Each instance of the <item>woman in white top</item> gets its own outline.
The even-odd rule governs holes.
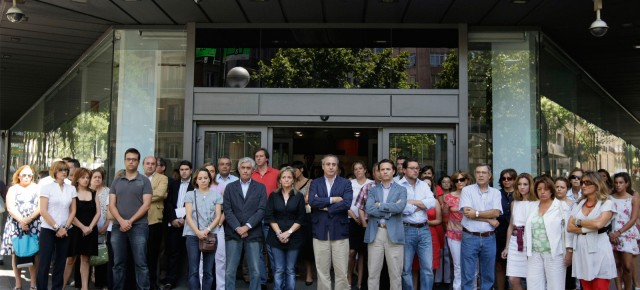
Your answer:
[[[67,232],[70,228],[76,212],[76,199],[77,195],[76,190],[72,185],[64,183],[69,173],[69,168],[65,161],[56,161],[51,165],[50,174],[55,182],[42,186],[40,193],[41,223],[39,260],[37,278],[37,286],[38,290],[48,290],[48,277],[52,258],[54,259],[52,281],[52,289],[63,289],[63,276],[69,243]]]
[[[540,201],[531,203],[530,213],[525,226],[525,237],[528,260],[527,279],[527,286],[529,290],[565,290],[566,266],[571,264],[572,252],[565,249],[572,247],[572,234],[566,234],[566,224],[570,215],[570,207],[564,202],[554,198],[555,194],[555,184],[551,178],[545,176],[538,179],[534,185],[534,192]]]
[[[37,219],[40,213],[39,204],[39,188],[33,181],[34,177],[34,173],[31,167],[27,165],[23,165],[13,174],[12,181],[13,186],[10,187],[6,196],[6,210],[8,215],[2,240],[2,247],[0,250],[0,255],[12,255],[12,266],[16,285],[14,289],[22,289],[21,269],[17,267],[16,262],[15,249],[12,243],[12,238],[22,235],[29,235],[38,236],[40,229],[40,220]],[[31,279],[31,289],[35,289],[36,281],[36,273],[37,261],[34,261],[34,265],[28,267]]]
[[[96,266],[94,271],[95,275],[95,284],[97,288],[102,288],[103,290],[112,284],[110,281],[111,279],[113,263],[113,253],[109,239],[112,221],[113,218],[108,210],[109,192],[109,188],[104,185],[105,174],[104,169],[101,167],[91,171],[91,175],[90,188],[96,192],[96,199],[98,199],[100,203],[100,210],[101,214],[97,225],[98,227],[98,232],[101,236],[101,243],[105,243],[108,249],[109,261],[105,265]]]
[[[537,201],[537,197],[533,192],[533,179],[531,175],[527,173],[521,173],[516,179],[516,189],[514,193],[514,200],[511,205],[511,216],[506,238],[508,242],[501,255],[503,259],[507,259],[507,263],[506,274],[509,278],[512,289],[517,290],[523,289],[521,285],[521,278],[525,278],[527,274],[527,258],[524,241],[524,234],[525,224],[529,215],[530,201]]]
[[[614,188],[611,200],[614,204],[614,212],[616,213],[613,226],[613,231],[609,233],[610,240],[613,246],[615,260],[616,260],[618,276],[616,280],[616,289],[621,290],[624,282],[624,289],[631,289],[632,284],[633,262],[633,257],[639,255],[638,239],[640,239],[640,233],[635,225],[638,218],[640,203],[640,197],[637,195],[633,195],[633,191],[631,188],[631,179],[629,174],[625,172],[615,173],[613,182]]]
[[[573,206],[573,201],[567,197],[568,191],[570,188],[571,183],[570,182],[567,178],[561,176],[555,179],[555,188],[556,190],[555,199],[559,200],[564,202],[572,208]]]
[[[568,224],[568,231],[576,234],[573,243],[573,264],[572,275],[580,280],[583,290],[600,289],[609,289],[609,280],[617,276],[615,261],[607,233],[614,215],[613,208],[613,202],[609,200],[606,183],[598,173],[591,171],[586,171],[581,179],[581,185],[582,197],[577,201]]]
[[[366,177],[367,170],[363,161],[358,160],[352,163],[352,168],[355,179],[351,180],[353,195],[351,207],[348,211],[348,214],[350,223],[349,242],[350,246],[348,266],[348,273],[352,273],[357,264],[357,274],[358,280],[356,285],[358,290],[361,288],[364,267],[363,258],[365,247],[363,246],[364,234],[365,229],[362,225],[359,217],[358,208],[354,205],[361,190],[366,184],[373,182],[373,180],[371,180]],[[351,279],[352,275],[348,275],[348,279],[349,285],[353,285]]]

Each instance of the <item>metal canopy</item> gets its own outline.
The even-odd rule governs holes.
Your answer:
[[[604,37],[597,38],[590,35],[588,27],[595,19],[592,0],[531,0],[519,1],[497,0],[399,0],[392,1],[368,0],[199,0],[200,4],[186,0],[18,0],[18,7],[24,11],[29,20],[19,23],[10,23],[4,14],[12,5],[12,0],[0,0],[2,15],[0,23],[0,130],[9,129],[111,25],[183,25],[189,22],[206,23],[396,23],[445,24],[466,23],[470,26],[530,26],[539,27],[605,88],[609,93],[637,119],[640,119],[640,48],[635,48],[640,42],[640,1],[616,0],[604,0],[602,14],[610,29]],[[626,140],[640,147],[640,124],[631,122],[623,129]]]

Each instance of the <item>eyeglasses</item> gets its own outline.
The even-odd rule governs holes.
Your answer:
[[[579,183],[583,186],[588,186],[595,185],[595,183],[591,181],[587,180],[583,180]]]
[[[33,174],[20,174],[19,177],[24,178],[33,178]]]
[[[456,179],[452,179],[452,181],[453,183],[464,182],[467,180],[466,178],[462,177],[463,178]]]
[[[504,177],[503,178],[502,176],[501,181],[512,181],[513,179],[512,177],[508,176]]]
[[[582,178],[582,176],[572,175],[570,175],[569,178],[571,180],[578,180]]]

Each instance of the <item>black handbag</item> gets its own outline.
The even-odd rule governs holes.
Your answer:
[[[217,236],[214,232],[209,232],[204,240],[199,240],[199,250],[204,253],[211,253],[216,251],[217,247]],[[200,229],[199,223],[197,203],[197,191],[194,190],[194,202],[196,214],[196,219],[198,230]]]

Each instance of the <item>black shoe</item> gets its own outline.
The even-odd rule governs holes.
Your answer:
[[[313,285],[313,281],[305,281],[305,285],[308,286],[309,286]]]
[[[0,260],[0,266],[4,265],[4,261],[2,260]]]
[[[261,289],[263,290],[267,290],[267,284],[261,284]]]
[[[173,289],[174,286],[172,284],[168,283],[162,286],[164,287],[161,289],[165,290],[169,290]]]

